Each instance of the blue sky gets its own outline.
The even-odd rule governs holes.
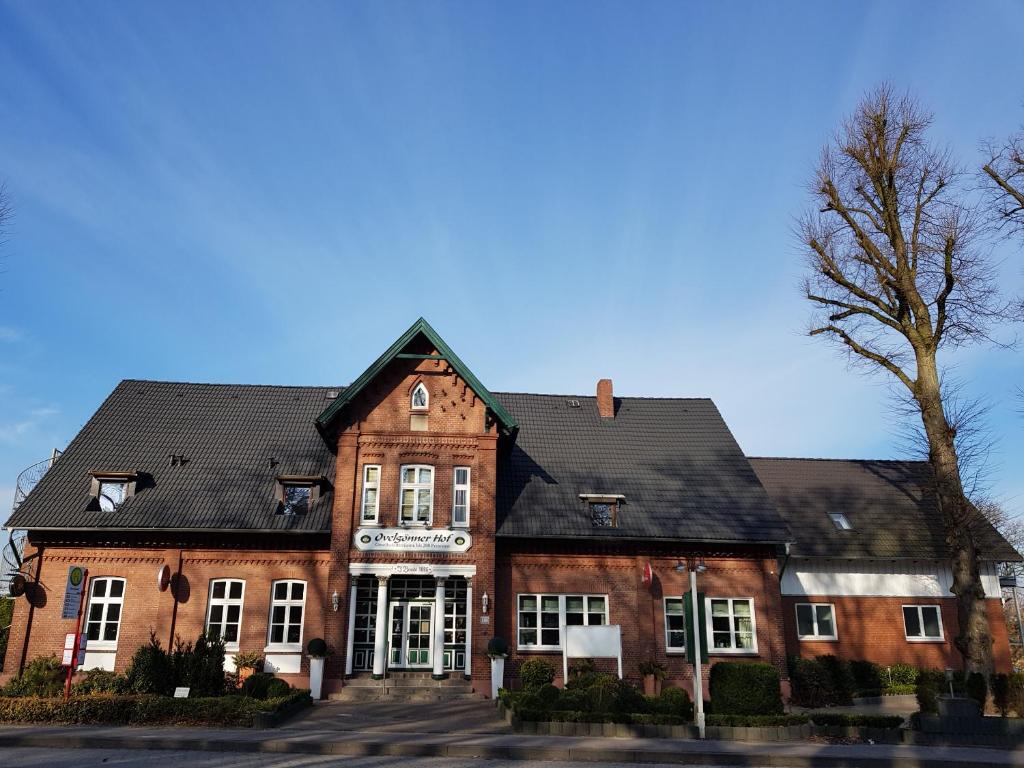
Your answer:
[[[611,376],[619,395],[712,396],[748,454],[887,458],[900,456],[885,380],[848,371],[841,355],[803,333],[810,309],[797,290],[802,263],[792,224],[809,203],[806,184],[821,146],[863,93],[883,80],[912,91],[937,114],[932,136],[967,163],[977,164],[979,139],[1009,133],[1024,122],[1024,64],[1002,33],[1024,26],[1020,3],[815,3],[375,2],[74,3],[0,1],[0,169],[16,212],[0,267],[0,514],[5,518],[17,471],[66,445],[120,378],[326,385],[348,383],[417,317],[424,314],[491,389],[590,394],[598,377]],[[992,491],[1015,513],[1024,513],[1024,420],[1008,397],[1024,379],[1024,352],[977,348],[946,357],[973,392],[993,400]],[[1021,252],[1004,246],[1003,283],[1024,288]]]

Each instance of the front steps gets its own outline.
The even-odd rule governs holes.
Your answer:
[[[390,671],[384,680],[374,680],[369,673],[359,673],[344,681],[344,686],[340,692],[330,694],[328,698],[332,700],[354,702],[383,701],[399,701],[422,702],[485,698],[481,693],[473,693],[471,682],[464,679],[462,674],[451,673],[447,679],[433,680],[431,671]]]

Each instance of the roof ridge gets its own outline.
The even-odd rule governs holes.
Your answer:
[[[156,384],[216,387],[274,388],[279,389],[320,389],[325,390],[336,389],[343,390],[348,385],[312,385],[276,384],[246,383],[216,382],[185,381],[179,380],[145,379],[127,378],[120,381],[118,386],[126,384]]]
[[[830,462],[865,463],[921,464],[928,464],[927,460],[921,459],[889,459],[855,458],[813,457],[783,456],[749,456],[745,457],[750,460],[787,461],[807,461]]]
[[[492,391],[492,394],[499,395],[525,395],[533,397],[541,397],[564,398],[587,400],[596,400],[596,395],[588,395],[553,393],[525,392],[505,391]],[[679,397],[657,396],[626,396],[614,395],[615,399],[622,400],[659,400],[682,401],[712,401],[711,397]]]

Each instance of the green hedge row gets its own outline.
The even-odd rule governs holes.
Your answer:
[[[809,722],[809,718],[805,715],[740,715],[718,714],[707,714],[705,721],[707,726],[740,727],[762,727],[803,725]]]
[[[107,694],[75,697],[66,702],[59,698],[17,697],[0,699],[0,723],[50,723],[136,725],[204,725],[250,727],[256,714],[274,712],[309,697],[309,691],[295,691],[287,696],[262,701],[242,696],[227,696],[208,698],[171,698],[148,694],[123,696]]]
[[[891,729],[901,727],[904,718],[897,716],[873,715],[854,715],[838,713],[811,713],[806,715],[734,715],[708,714],[705,723],[710,726],[748,727],[795,726],[810,723],[818,726],[867,727]]]
[[[655,725],[679,725],[688,724],[691,720],[679,716],[658,714],[598,712],[515,708],[515,714],[521,721],[546,722],[641,724]]]

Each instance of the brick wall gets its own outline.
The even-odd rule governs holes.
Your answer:
[[[547,658],[558,668],[561,681],[561,656],[560,652],[520,651],[516,648],[517,619],[516,606],[518,593],[553,593],[608,594],[609,623],[622,626],[624,677],[639,680],[638,664],[646,660],[656,660],[669,668],[665,684],[692,689],[692,670],[682,655],[666,652],[663,601],[665,596],[675,597],[689,591],[689,574],[674,571],[680,559],[652,554],[628,555],[571,551],[535,553],[516,551],[516,545],[503,540],[497,564],[498,603],[496,632],[509,640],[512,652],[506,665],[507,683],[516,684],[517,669],[525,659],[540,656]],[[753,660],[774,663],[786,678],[784,635],[775,559],[763,555],[719,557],[706,556],[707,571],[698,575],[698,590],[708,597],[753,598],[758,653],[747,655],[711,653],[709,663],[726,660]],[[641,584],[644,563],[651,562],[654,576],[650,589]],[[704,666],[705,686],[709,666]]]
[[[125,590],[117,644],[116,671],[123,672],[138,646],[148,643],[152,630],[166,649],[170,642],[175,598],[171,591],[159,592],[157,585],[157,570],[166,563],[177,573],[180,554],[182,579],[176,579],[178,604],[173,633],[184,640],[194,640],[204,629],[211,578],[245,579],[245,588],[239,650],[263,652],[266,646],[271,583],[279,579],[301,579],[307,583],[303,643],[324,633],[323,617],[330,600],[326,592],[328,553],[320,551],[210,550],[133,547],[86,548],[57,546],[44,548],[40,578],[42,598],[35,601],[25,661],[41,655],[61,654],[65,634],[74,631],[75,621],[60,618],[68,566],[79,565],[88,568],[90,578],[109,576],[125,578]],[[17,600],[4,675],[16,674],[22,655],[31,604],[24,597]],[[279,675],[295,685],[308,684],[308,663],[304,656],[300,675]]]
[[[792,655],[808,657],[824,654],[832,654],[849,659],[863,659],[882,664],[904,663],[916,666],[942,669],[963,667],[962,657],[953,644],[958,628],[955,600],[950,598],[892,597],[787,597],[782,598],[787,647]],[[832,603],[835,609],[837,641],[800,641],[797,636],[795,604],[806,602]],[[940,605],[944,641],[912,642],[906,639],[902,610],[902,605]],[[1005,619],[999,599],[987,599],[986,604],[993,641],[996,671],[1011,672],[1009,644]]]

